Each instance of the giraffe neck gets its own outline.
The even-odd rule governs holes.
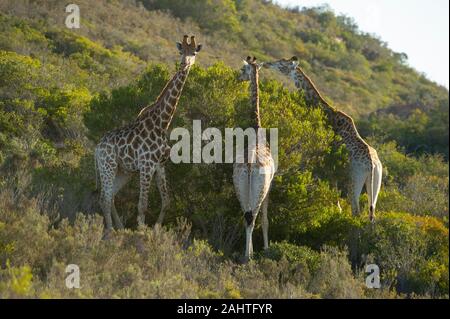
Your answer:
[[[260,113],[259,108],[259,76],[258,71],[256,67],[254,67],[254,70],[252,78],[251,76],[250,90],[252,109],[252,123],[253,127],[257,129],[261,127]]]
[[[352,122],[337,129],[335,129],[335,133],[341,136],[343,142],[347,147],[348,152],[349,152],[351,157],[355,157],[354,156],[359,148],[363,147],[367,147],[368,145],[361,137],[353,121]],[[339,117],[339,114],[334,115]]]
[[[325,100],[312,81],[303,71],[299,66],[291,74],[291,78],[293,79],[297,89],[304,92],[306,101],[309,105],[317,105],[321,107],[325,113],[325,114],[331,122],[335,122],[337,118],[341,115]],[[340,135],[348,150],[352,158],[360,146],[364,147],[368,145],[361,137],[353,121],[351,123],[340,128],[334,129],[336,134]]]
[[[170,124],[176,109],[177,105],[190,70],[190,67],[186,67],[182,65],[180,70],[176,72],[172,78],[166,85],[158,97],[156,101],[153,105],[142,110],[138,117],[138,120],[144,120],[151,115],[150,109],[152,110],[156,116],[156,121],[155,119],[154,125],[159,126],[164,129],[167,130]]]
[[[333,110],[335,109],[327,103],[312,81],[303,71],[300,67],[298,67],[292,71],[290,75],[294,82],[296,87],[299,91],[303,91],[307,104],[310,105],[319,106],[326,111]]]

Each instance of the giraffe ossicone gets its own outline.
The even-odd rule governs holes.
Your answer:
[[[100,204],[104,215],[106,231],[108,232],[113,229],[113,219],[116,228],[123,228],[123,223],[116,210],[114,203],[114,197],[129,180],[133,174],[139,174],[140,186],[137,221],[139,225],[145,225],[145,215],[148,209],[148,196],[150,185],[153,175],[156,175],[156,181],[161,197],[161,208],[157,224],[162,224],[165,212],[169,204],[169,199],[164,164],[170,154],[170,147],[168,143],[168,129],[173,117],[191,66],[195,63],[196,55],[202,49],[202,45],[197,45],[193,35],[188,43],[189,36],[185,35],[182,41],[175,44],[181,56],[180,68],[166,85],[154,103],[142,109],[136,119],[128,125],[106,133],[95,148],[95,162],[101,188],[100,197]]]

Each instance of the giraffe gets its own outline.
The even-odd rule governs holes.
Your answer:
[[[336,134],[340,135],[349,152],[351,188],[351,197],[352,211],[353,215],[358,215],[360,212],[359,197],[365,184],[368,195],[369,205],[369,218],[372,223],[375,219],[375,212],[376,204],[381,185],[382,173],[382,165],[378,157],[376,150],[366,143],[358,132],[353,119],[345,113],[334,108],[325,100],[312,81],[299,66],[298,58],[294,56],[290,59],[282,59],[277,61],[264,63],[264,67],[274,69],[291,78],[294,82],[297,89],[304,92],[305,99],[308,105],[320,106],[330,121],[332,127]]]
[[[241,70],[239,81],[250,81],[250,88],[251,104],[253,108],[252,115],[253,128],[257,132],[258,142],[256,143],[249,142],[244,152],[244,161],[236,161],[233,167],[233,182],[237,196],[244,214],[246,225],[246,242],[244,260],[247,261],[252,257],[253,253],[252,233],[255,225],[255,221],[260,209],[262,208],[262,225],[264,245],[264,249],[268,249],[268,220],[267,216],[268,198],[268,194],[275,171],[273,159],[269,148],[265,140],[260,139],[260,132],[261,124],[259,110],[259,96],[258,73],[261,66],[256,63],[256,58],[247,57]]]
[[[108,233],[113,229],[112,219],[113,217],[116,228],[121,229],[123,225],[114,205],[114,197],[129,180],[134,173],[138,173],[140,178],[140,190],[138,206],[138,225],[145,225],[145,216],[148,206],[148,195],[151,181],[154,174],[156,175],[156,181],[161,197],[161,209],[157,222],[158,226],[163,222],[165,211],[169,203],[169,199],[165,174],[164,163],[170,155],[170,148],[168,144],[167,132],[175,111],[191,66],[195,63],[196,55],[201,49],[203,45],[196,45],[195,36],[191,37],[190,43],[187,42],[189,37],[185,35],[182,42],[177,42],[177,48],[181,56],[181,63],[179,69],[166,85],[154,103],[143,108],[135,120],[128,125],[111,131],[104,135],[95,148],[95,156],[96,170],[101,184],[100,203],[104,215],[106,231]]]

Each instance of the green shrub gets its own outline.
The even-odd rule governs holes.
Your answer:
[[[338,250],[334,247],[329,247],[325,246],[321,252],[320,257],[319,266],[312,277],[311,281],[309,285],[309,290],[314,293],[319,295],[323,298],[336,298],[340,299],[357,298],[362,298],[364,295],[363,286],[363,282],[355,278],[353,275],[349,261],[346,253]]]
[[[438,219],[431,217],[414,216],[406,213],[389,212],[380,214],[374,227],[364,226],[362,233],[362,245],[361,252],[380,267],[382,281],[382,285],[388,288],[394,288],[398,291],[409,293],[415,292],[420,294],[433,296],[445,295],[448,288],[448,269],[448,255],[448,229]]]
[[[0,296],[2,299],[13,298],[22,298],[32,296],[32,282],[33,276],[30,268],[26,266],[15,268],[17,267],[11,267],[8,262],[6,269],[0,269]]]
[[[0,245],[1,249],[0,292],[1,297],[75,298],[270,298],[348,297],[347,286],[342,283],[324,282],[324,278],[316,278],[316,273],[323,277],[325,272],[337,271],[333,267],[339,264],[337,272],[352,286],[354,281],[345,270],[346,265],[339,254],[324,252],[319,254],[305,247],[296,247],[287,243],[275,244],[268,253],[273,255],[275,259],[261,258],[244,265],[235,264],[202,240],[187,241],[190,227],[180,220],[176,230],[143,227],[134,231],[130,230],[114,232],[109,240],[103,240],[103,224],[101,216],[78,216],[72,225],[64,219],[55,227],[51,227],[48,218],[42,212],[46,207],[32,201],[25,203],[25,199],[20,200],[28,209],[15,210],[12,199],[3,194],[0,212]],[[65,287],[66,271],[67,264],[77,264],[80,269],[80,289],[69,289]]]
[[[319,258],[319,254],[310,248],[305,246],[297,246],[286,241],[271,243],[270,247],[265,251],[263,255],[268,258],[278,261],[280,261],[283,257],[287,259],[288,262],[293,263],[302,261],[306,262],[311,270],[314,271],[317,267],[318,262]]]

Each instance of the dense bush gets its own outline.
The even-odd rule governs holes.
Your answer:
[[[365,227],[362,233],[362,249],[367,256],[368,260],[376,263],[380,267],[382,282],[387,288],[394,288],[398,291],[406,293],[415,293],[434,297],[448,295],[448,272],[447,268],[449,256],[448,235],[448,229],[437,218],[415,216],[405,213],[383,212],[374,227]]]
[[[378,141],[388,142],[395,141],[404,148],[407,153],[414,154],[418,156],[426,154],[442,154],[448,161],[448,154],[449,146],[448,142],[449,138],[448,134],[449,130],[449,110],[448,101],[444,100],[426,112],[421,111],[420,109],[410,110],[410,114],[406,116],[400,116],[393,114],[385,114],[374,116],[370,116],[369,119],[361,122],[361,130],[363,134],[376,136]]]
[[[180,219],[174,230],[142,228],[135,231],[127,230],[115,233],[109,241],[102,240],[103,232],[102,218],[98,216],[86,217],[80,214],[72,226],[64,219],[56,228],[52,227],[38,202],[22,200],[21,212],[7,209],[14,201],[3,192],[0,214],[0,293],[0,297],[81,298],[235,298],[309,298],[315,296],[344,298],[357,296],[354,288],[360,286],[352,276],[347,260],[335,250],[325,250],[319,254],[306,249],[305,254],[314,257],[314,270],[319,276],[310,278],[307,271],[302,271],[303,254],[296,254],[297,269],[292,270],[292,263],[286,263],[286,259],[277,260],[261,258],[244,266],[225,260],[222,254],[213,250],[207,242],[189,238],[190,226]],[[81,289],[71,289],[65,287],[66,269],[67,264],[77,264],[80,268]],[[328,273],[335,273],[335,281],[330,282]],[[307,292],[310,283],[312,293]]]
[[[444,161],[440,155],[423,155],[417,158],[405,155],[397,146],[395,142],[391,142],[384,144],[377,144],[375,141],[372,145],[377,145],[378,153],[384,167],[384,188],[380,191],[379,209],[386,211],[403,211],[418,215],[429,215],[437,217],[448,223],[448,194],[449,190],[448,167],[448,163]]]

